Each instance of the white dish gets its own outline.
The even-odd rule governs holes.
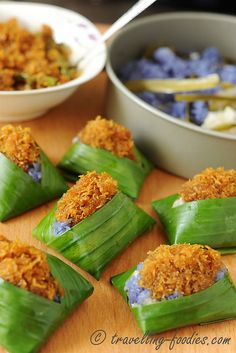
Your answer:
[[[65,101],[79,86],[95,77],[103,69],[106,58],[106,52],[105,45],[101,40],[101,35],[95,26],[87,19],[79,14],[69,10],[55,6],[45,4],[4,1],[0,1],[0,22],[4,22],[13,17],[17,18],[20,24],[31,31],[38,31],[43,24],[47,24],[53,29],[54,37],[57,42],[61,42],[69,46],[71,50],[71,63],[77,63],[80,57],[96,45],[98,46],[94,58],[86,63],[84,69],[79,77],[64,84],[53,87],[34,90],[14,91],[0,91],[0,121],[10,122],[27,120],[38,117],[51,108]]]

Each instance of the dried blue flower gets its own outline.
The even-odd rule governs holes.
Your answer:
[[[28,175],[29,175],[35,180],[33,181],[40,182],[42,178],[41,168],[41,164],[38,162],[36,162],[28,166],[28,170],[27,171]]]
[[[54,234],[56,235],[60,235],[71,229],[70,223],[71,225],[71,219],[69,219],[69,220],[61,222],[59,221],[54,222],[53,226]]]
[[[197,101],[191,104],[190,105],[190,121],[196,124],[197,125],[202,125],[208,113],[208,104],[205,102],[201,101]]]

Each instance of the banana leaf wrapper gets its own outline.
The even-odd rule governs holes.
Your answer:
[[[160,301],[156,303],[145,305],[129,306],[141,330],[145,334],[154,334],[185,326],[196,324],[205,324],[224,320],[228,320],[236,318],[236,289],[232,281],[228,272],[227,272],[223,278],[208,288],[192,295],[184,296],[174,299]],[[136,267],[128,271],[111,278],[111,283],[119,292],[128,304],[128,298],[124,289],[125,283],[136,269]]]
[[[106,172],[110,174],[117,182],[120,190],[132,198],[137,198],[140,190],[146,177],[153,168],[153,166],[137,148],[134,150],[137,162],[126,158],[121,158],[103,149],[95,148],[79,142],[75,142],[71,146],[59,164],[59,168],[63,170],[65,177],[72,181],[76,181],[78,178],[78,174],[84,174],[88,171],[92,171],[94,170],[99,173]]]
[[[55,330],[73,310],[77,305],[83,302],[86,298],[92,294],[93,288],[91,284],[73,269],[52,255],[47,254],[48,261],[51,272],[64,290],[64,295],[61,299],[61,303],[57,303],[46,299],[33,293],[15,286],[10,283],[0,279],[0,345],[6,349],[10,353],[34,353],[38,351],[42,345]]]
[[[42,178],[40,182],[36,182],[25,172],[9,159],[5,157],[1,152],[0,155],[0,221],[3,221],[13,217],[42,204],[62,195],[67,189],[67,185],[55,166],[54,167],[45,154],[41,150],[40,157]]]
[[[184,243],[209,245],[224,254],[236,253],[236,197],[203,200],[188,202],[176,207],[172,207],[173,203],[180,197],[176,194],[160,200],[154,201],[152,204],[154,209],[158,215],[167,234],[170,244],[175,244]]]
[[[68,259],[89,273],[97,279],[99,279],[103,270],[110,261],[114,258],[137,237],[152,227],[155,222],[155,220],[133,203],[131,199],[119,191],[107,204],[91,215],[83,220],[61,235],[55,235],[53,226],[56,219],[55,217],[56,205],[51,211],[39,224],[33,231],[33,235],[48,246],[55,249]]]

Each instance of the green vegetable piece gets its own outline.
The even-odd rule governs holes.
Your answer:
[[[44,84],[47,88],[48,87],[56,86],[58,82],[58,79],[55,77],[46,75],[42,78],[42,82],[44,82]]]
[[[19,74],[15,74],[13,78],[14,78],[15,84],[16,85],[25,84],[27,80],[27,75],[23,73],[17,73]]]

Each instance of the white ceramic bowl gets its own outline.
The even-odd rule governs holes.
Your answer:
[[[32,31],[38,31],[44,23],[48,25],[53,29],[55,41],[64,43],[70,47],[71,51],[71,63],[77,63],[79,58],[91,48],[97,45],[96,54],[93,59],[88,61],[82,73],[79,77],[64,84],[53,87],[34,90],[16,91],[0,91],[0,121],[20,121],[27,120],[38,117],[51,108],[61,103],[65,100],[82,84],[90,80],[94,77],[103,69],[106,58],[106,53],[105,46],[102,42],[100,33],[96,28],[89,20],[77,13],[55,6],[45,4],[31,3],[4,1],[0,1],[0,22],[3,22],[13,17],[17,18],[21,25]]]
[[[209,46],[217,46],[223,56],[236,60],[236,48],[235,44],[236,28],[236,17],[230,16],[205,13],[170,13],[152,16],[135,21],[120,32],[113,41],[109,49],[108,56],[107,71],[110,79],[107,106],[107,115],[131,129],[137,142],[140,146],[158,166],[172,173],[188,178],[209,166],[215,167],[222,166],[236,169],[236,136],[207,130],[192,124],[174,118],[154,108],[140,99],[127,89],[119,79],[116,74],[117,69],[125,63],[141,54],[144,48],[150,44],[171,45],[182,51],[188,51],[193,49],[201,50]]]

